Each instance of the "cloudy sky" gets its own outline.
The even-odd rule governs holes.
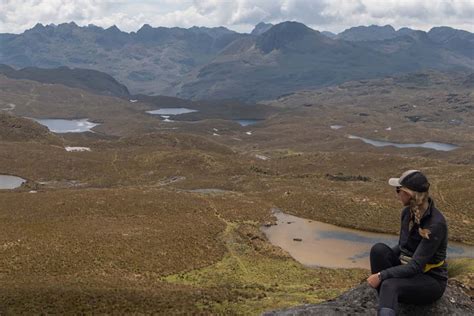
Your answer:
[[[406,26],[417,29],[428,30],[434,26],[445,25],[474,32],[474,0],[121,0],[117,1],[107,0],[0,0],[0,33],[20,33],[38,23],[48,24],[74,21],[79,25],[94,24],[105,28],[115,24],[121,29],[128,32],[138,30],[143,24],[147,23],[153,26],[177,26],[181,27],[202,26],[224,26],[240,32],[250,32],[254,25],[262,21],[273,23],[290,20],[302,22],[315,29],[332,31],[336,33],[352,26],[377,24],[382,25],[389,24],[397,28]]]

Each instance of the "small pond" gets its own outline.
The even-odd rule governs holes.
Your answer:
[[[197,110],[186,108],[163,108],[159,109],[150,111],[147,111],[147,113],[157,115],[177,115],[189,113],[198,112]]]
[[[348,138],[361,140],[365,143],[378,147],[393,146],[399,148],[424,148],[431,149],[439,151],[450,151],[459,148],[459,146],[451,144],[435,142],[415,143],[396,143],[384,141],[374,140],[353,135],[349,135]]]
[[[65,149],[66,151],[71,152],[77,152],[90,151],[92,150],[88,147],[74,147],[66,146]]]
[[[32,119],[49,128],[50,131],[56,133],[78,133],[91,131],[93,127],[97,126],[100,124],[90,122],[86,119],[71,120],[63,119]]]
[[[20,187],[26,180],[22,178],[14,176],[8,175],[0,175],[0,189],[14,189]]]
[[[204,194],[222,194],[232,192],[227,190],[212,188],[202,188],[204,189],[199,189],[187,190],[187,192],[197,193]]]
[[[233,120],[238,123],[242,126],[247,126],[256,124],[264,120],[262,119],[235,119],[237,120]]]
[[[277,225],[273,225],[268,227],[262,227],[262,230],[272,244],[280,247],[289,253],[294,259],[307,266],[318,266],[338,268],[370,268],[369,255],[371,246],[379,241],[391,246],[398,244],[398,236],[386,234],[366,232],[337,226],[301,218],[284,213],[277,209],[274,209],[274,214],[277,219]],[[449,242],[448,253],[448,257],[469,257],[474,258],[474,246],[453,242]]]
[[[189,113],[198,112],[198,110],[191,109],[187,108],[162,108],[157,110],[145,111],[148,113],[154,115],[160,115],[164,122],[172,122],[174,121],[170,119],[170,116],[172,116]]]
[[[146,112],[153,115],[158,115],[162,118],[164,122],[173,122],[173,121],[170,117],[189,113],[198,112],[198,110],[191,109],[187,108],[159,108],[161,109],[146,111]],[[242,126],[247,126],[256,124],[264,120],[262,119],[235,119],[232,121],[234,121],[241,125]]]

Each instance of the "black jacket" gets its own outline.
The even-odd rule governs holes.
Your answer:
[[[424,268],[426,264],[436,264],[446,259],[446,254],[448,238],[448,231],[446,221],[443,215],[435,206],[433,200],[429,197],[429,206],[423,215],[420,221],[420,225],[415,223],[410,231],[409,229],[410,217],[410,210],[408,206],[402,211],[399,244],[393,248],[397,256],[404,254],[412,257],[412,260],[407,264],[403,264],[386,269],[381,272],[381,279],[384,280],[390,278],[407,278],[423,272]],[[434,277],[447,280],[447,266],[446,262],[441,266],[426,272]],[[418,231],[419,226],[425,229],[429,229],[431,232],[428,239],[422,238]]]

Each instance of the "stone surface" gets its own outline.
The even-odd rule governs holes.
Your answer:
[[[377,307],[377,300],[376,291],[368,286],[365,282],[358,286],[344,293],[335,299],[318,304],[309,304],[280,310],[265,312],[263,316],[283,316],[306,315],[323,315],[327,316],[338,315],[376,315]],[[414,305],[400,304],[400,310],[398,315],[411,315],[415,316],[430,315],[474,315],[474,304],[473,299],[463,292],[459,283],[450,280],[447,288],[442,298],[430,305],[418,306]]]

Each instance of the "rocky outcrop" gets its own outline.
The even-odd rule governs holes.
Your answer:
[[[364,281],[364,283],[334,299],[318,304],[309,304],[281,310],[265,312],[263,316],[326,315],[324,316],[342,315],[376,315],[377,307],[377,298],[376,291],[369,287]],[[450,280],[447,288],[442,298],[432,304],[422,306],[401,304],[400,307],[399,315],[411,315],[415,316],[432,315],[474,315],[474,304],[473,299],[466,294],[461,288],[461,285],[457,281]]]

